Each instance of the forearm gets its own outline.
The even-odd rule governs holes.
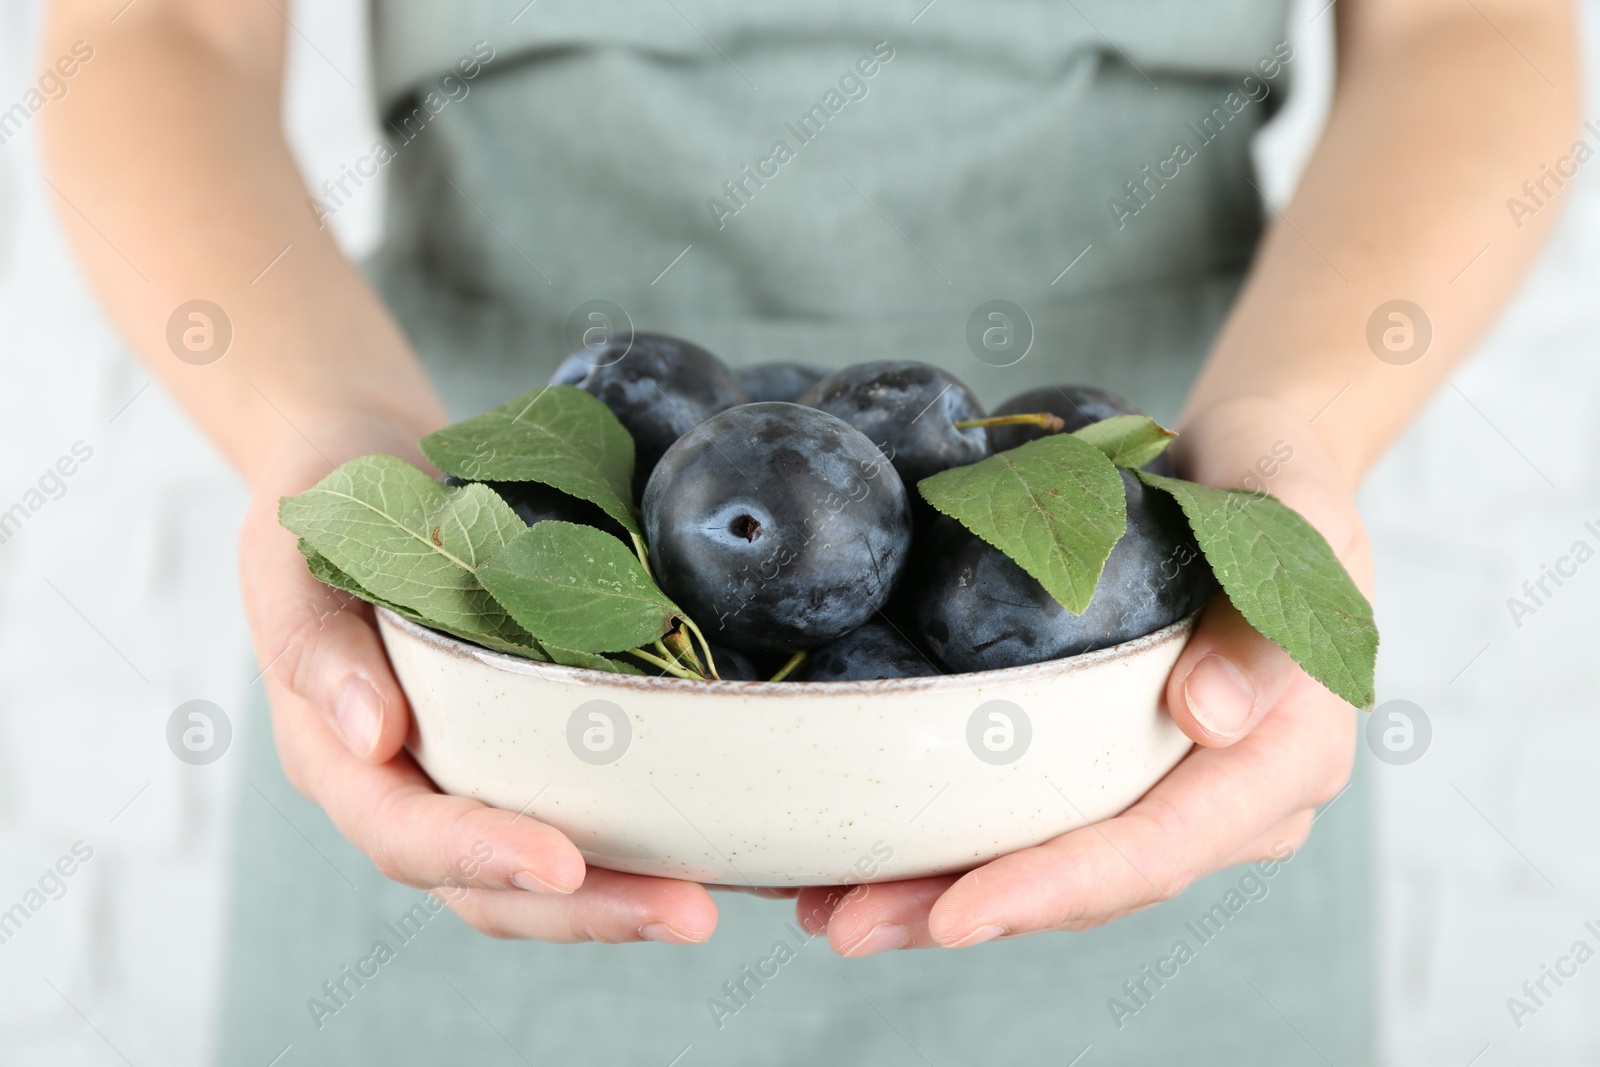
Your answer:
[[[1515,288],[1555,220],[1554,205],[1515,222],[1505,200],[1571,148],[1577,122],[1580,78],[1571,13],[1558,4],[1529,4],[1525,15],[1509,14],[1486,2],[1495,25],[1467,6],[1399,29],[1377,24],[1369,6],[1346,18],[1338,88],[1328,124],[1292,200],[1272,222],[1243,290],[1191,395],[1184,419],[1226,402],[1265,398],[1310,421],[1352,488],[1472,347]],[[1399,298],[1421,306],[1432,326],[1431,345],[1416,362],[1384,362],[1368,344],[1368,322],[1379,306]]]
[[[100,299],[127,341],[243,474],[253,481],[286,440],[299,441],[344,412],[391,419],[424,433],[444,418],[425,376],[381,301],[307,209],[308,195],[282,135],[279,110],[282,40],[229,51],[156,3],[134,6],[113,25],[98,5],[63,3],[54,11],[46,45],[52,55],[92,36],[95,55],[76,78],[70,95],[50,108],[44,132],[46,167],[63,224]],[[199,297],[222,307],[232,327],[232,341],[223,358],[210,363],[181,360],[169,344],[168,323],[176,307]]]

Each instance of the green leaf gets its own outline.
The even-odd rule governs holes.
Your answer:
[[[556,385],[525,394],[511,402],[455,424],[422,439],[419,446],[429,460],[451,475],[473,481],[534,481],[595,504],[636,537],[641,534],[631,506],[634,446],[630,435],[602,401],[573,386]]]
[[[545,650],[550,654],[550,660],[556,664],[614,673],[641,675],[645,673],[641,668],[626,660],[612,658],[602,655],[545,645]]]
[[[1353,705],[1370,711],[1374,703],[1374,668],[1379,638],[1370,606],[1321,534],[1296,512],[1269,495],[1236,490],[1222,490],[1139,471],[1135,474],[1150,486],[1170,494],[1181,507],[1208,562],[1230,600],[1250,624],[1289,653],[1296,662],[1331,691]]]
[[[1178,434],[1141,415],[1118,415],[1093,423],[1074,432],[1074,436],[1095,446],[1117,466],[1133,469],[1143,467],[1162,453]]]
[[[327,558],[318,552],[303,537],[298,540],[298,548],[306,558],[308,569],[313,577],[324,584],[352,595],[370,603],[388,608],[421,623],[421,617],[404,606],[383,600],[362,587],[355,580],[332,564]]]
[[[668,632],[682,612],[654,583],[641,564],[618,539],[594,528],[548,519],[527,529],[478,571],[481,582],[517,621],[543,643],[581,652],[613,652],[648,645]]]
[[[374,455],[348,460],[309,491],[280,501],[280,521],[334,568],[348,577],[364,598],[408,609],[427,625],[494,646],[534,647],[530,637],[479,584],[475,571],[527,526],[487,485],[447,487],[393,456]]]
[[[1095,446],[1071,435],[1062,434],[1039,439],[967,466],[948,469],[917,483],[922,496],[936,509],[959,520],[970,531],[1009,556],[1070,611],[1078,615],[1088,608],[1107,557],[1126,529],[1126,497],[1119,472]]]
[[[642,670],[628,662],[609,659],[603,656],[540,645],[529,639],[526,645],[509,643],[491,634],[474,634],[450,630],[437,626],[405,606],[383,600],[362,587],[313,548],[303,538],[298,542],[312,575],[320,581],[375,605],[386,608],[411,621],[502,652],[536,660],[615,673],[642,674]]]
[[[385,608],[415,623],[503,652],[542,661],[549,661],[544,649],[529,638],[522,644],[514,644],[492,634],[466,632],[441,626],[428,620],[408,607],[376,596],[338,568],[301,538],[298,547],[306,557],[309,571],[320,581],[374,605]]]

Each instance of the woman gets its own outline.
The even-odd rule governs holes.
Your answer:
[[[1503,200],[1568,147],[1576,109],[1573,12],[1562,0],[1346,0],[1333,9],[1341,52],[1334,110],[1292,203],[1268,226],[1250,171],[1249,138],[1281,101],[1295,69],[1281,0],[919,4],[870,11],[843,2],[769,11],[723,2],[649,4],[376,2],[372,43],[384,142],[334,175],[302,177],[283,142],[278,106],[288,22],[276,7],[214,0],[58,0],[48,36],[51,56],[92,37],[96,56],[46,118],[49,167],[83,263],[124,334],[251,484],[256,498],[241,540],[241,575],[277,742],[247,744],[221,1062],[889,1062],[1142,1062],[1181,1051],[1187,1062],[1369,1062],[1372,1022],[1363,791],[1348,790],[1358,714],[1314,683],[1218,599],[1170,679],[1168,704],[1198,749],[1126,815],[955,876],[777,901],[591,869],[554,829],[435,792],[402,751],[408,711],[367,616],[314,583],[275,506],[354,454],[389,452],[419,463],[418,436],[540,383],[584,329],[630,324],[696,339],[732,363],[919,358],[942,363],[993,401],[1036,384],[1076,380],[1116,389],[1180,429],[1180,471],[1210,485],[1266,487],[1313,521],[1370,593],[1370,558],[1351,497],[1362,476],[1474,342],[1534,255],[1554,212],[1508,220]],[[325,224],[380,169],[390,178],[385,245],[366,276],[341,256]],[[169,327],[229,325],[226,353],[169,346]],[[546,942],[666,942],[674,948],[508,946],[473,933]],[[444,922],[410,886],[436,890],[466,924]]]

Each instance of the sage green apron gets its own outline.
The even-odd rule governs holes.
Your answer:
[[[374,13],[374,68],[386,142],[319,190],[315,211],[337,214],[381,168],[390,182],[385,244],[370,269],[458,416],[540,385],[585,329],[649,328],[690,337],[734,364],[792,358],[832,366],[885,357],[932,360],[968,380],[989,403],[1047,381],[1109,386],[1170,420],[1230,302],[1261,230],[1248,143],[1288,88],[1282,0],[936,0],[932,3],[526,0],[379,0]],[[1270,873],[1238,868],[1205,878],[1175,901],[1085,934],[1048,934],[966,950],[905,952],[846,962],[798,931],[791,903],[719,893],[720,927],[702,947],[494,942],[426,904],[423,892],[389,883],[282,779],[260,707],[245,725],[220,1061],[229,1064],[767,1064],[1370,1063],[1372,1022],[1367,799],[1359,783],[1326,811],[1306,849]]]

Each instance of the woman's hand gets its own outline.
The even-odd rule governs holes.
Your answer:
[[[1281,648],[1259,635],[1220,594],[1209,606],[1168,680],[1167,699],[1174,720],[1199,746],[1126,813],[988,863],[966,874],[859,887],[830,909],[825,888],[801,891],[796,911],[813,934],[826,925],[830,944],[844,956],[862,956],[895,948],[970,945],[1049,930],[1082,930],[1174,897],[1201,876],[1231,865],[1282,856],[1283,844],[1295,849],[1308,837],[1315,808],[1336,798],[1347,782],[1355,753],[1357,711],[1301,671]],[[1371,563],[1368,545],[1345,478],[1309,423],[1275,402],[1249,398],[1197,413],[1187,421],[1176,456],[1182,476],[1205,484],[1266,490],[1297,510],[1321,531],[1366,594],[1371,594]]]
[[[323,807],[336,826],[390,879],[436,892],[468,923],[490,936],[564,942],[653,940],[687,944],[707,939],[716,925],[716,907],[704,886],[587,868],[577,848],[558,831],[527,817],[439,793],[402,747],[410,728],[408,705],[387,660],[368,605],[313,580],[291,534],[277,523],[279,496],[298,493],[323,478],[335,464],[360,454],[386,452],[431,470],[415,448],[418,437],[429,430],[381,415],[341,413],[323,418],[296,417],[299,433],[285,439],[255,481],[255,497],[239,542],[241,574],[246,609],[272,709],[275,740],[286,774],[298,790]]]

